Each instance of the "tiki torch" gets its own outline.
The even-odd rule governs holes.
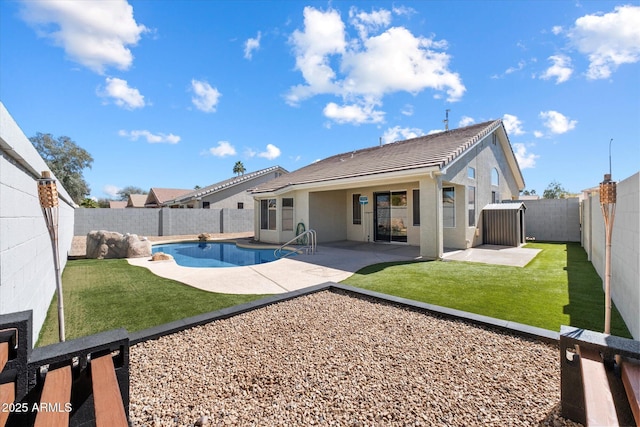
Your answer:
[[[604,220],[605,230],[605,319],[604,334],[610,334],[611,312],[611,291],[610,287],[611,275],[611,244],[616,202],[616,182],[611,181],[611,174],[605,174],[603,182],[601,182],[599,187],[601,208]]]
[[[59,336],[60,342],[65,342],[65,335],[64,314],[62,288],[60,270],[60,265],[58,243],[58,232],[59,210],[58,194],[55,180],[51,178],[50,172],[43,170],[41,179],[37,179],[39,198],[45,220],[50,236],[52,245],[56,280],[57,305],[58,313]]]

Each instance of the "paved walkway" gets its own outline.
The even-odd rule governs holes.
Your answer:
[[[272,294],[283,293],[331,281],[340,282],[365,266],[383,262],[407,261],[419,258],[419,251],[417,247],[360,243],[354,242],[340,242],[333,244],[319,246],[316,255],[298,255],[268,263],[242,267],[216,268],[196,268],[179,266],[173,261],[151,261],[147,258],[139,258],[127,259],[130,264],[147,268],[158,276],[176,280],[197,288],[212,292],[235,294]]]

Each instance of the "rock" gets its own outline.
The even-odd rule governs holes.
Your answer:
[[[194,425],[197,426],[205,426],[209,425],[209,418],[206,416],[202,416],[196,421]]]
[[[151,261],[155,261],[172,260],[174,259],[172,255],[166,254],[162,252],[157,252],[153,254],[152,257]]]
[[[211,239],[212,237],[213,236],[209,233],[202,233],[198,235],[198,239],[201,241],[206,241]]]
[[[151,242],[134,234],[123,235],[119,233],[102,230],[98,231],[92,231],[87,235],[86,248],[86,257],[93,259],[133,258],[136,257],[146,257],[151,256]]]

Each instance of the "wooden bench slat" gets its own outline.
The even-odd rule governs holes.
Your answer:
[[[631,361],[627,359],[623,359],[621,366],[621,373],[622,379],[627,396],[636,424],[636,425],[640,425],[640,363]]]
[[[108,354],[91,360],[91,372],[96,422],[96,427],[120,427],[128,427],[128,424],[117,379],[111,354]]]
[[[604,364],[597,350],[577,348],[581,359],[580,363],[581,367],[585,400],[586,422],[586,426],[608,426],[619,425],[617,414]]]
[[[40,406],[41,410],[37,413],[34,427],[48,427],[67,426],[69,422],[69,413],[66,409],[66,405],[70,404],[71,395],[72,377],[71,366],[65,366],[49,371],[46,375],[44,385],[39,404],[47,406]]]
[[[8,360],[9,350],[9,343],[7,342],[1,342],[0,345],[0,372],[3,370]]]
[[[15,385],[12,381],[11,383],[0,384],[0,405],[9,405],[15,401]],[[6,423],[9,416],[9,411],[0,411],[0,427],[4,427]]]

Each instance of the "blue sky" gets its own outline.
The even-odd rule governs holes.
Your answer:
[[[234,163],[241,160],[249,172],[278,164],[291,171],[330,155],[444,129],[445,110],[449,109],[449,128],[503,118],[528,188],[541,193],[553,179],[573,193],[598,184],[609,168],[608,151],[612,137],[613,179],[621,180],[640,170],[640,2],[588,1],[352,1],[314,2],[292,1],[33,1],[0,1],[0,99],[28,137],[40,132],[68,136],[94,156],[93,168],[84,172],[94,197],[111,197],[124,186],[186,188],[208,185],[231,177]]]

